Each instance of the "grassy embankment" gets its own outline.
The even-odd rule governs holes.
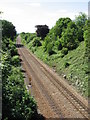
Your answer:
[[[76,88],[83,96],[87,97],[88,95],[88,76],[86,71],[88,67],[85,59],[85,48],[84,41],[80,43],[78,47],[75,49],[68,52],[68,54],[63,57],[62,56],[61,51],[56,51],[56,54],[54,54],[50,56],[49,56],[47,52],[44,52],[44,49],[42,44],[42,46],[38,47],[32,47],[32,48],[30,47],[32,43],[32,40],[29,44],[25,44],[25,41],[24,43],[27,47],[31,51],[40,59],[51,67],[52,67],[56,70],[58,74],[63,75],[65,74],[66,76],[67,81],[68,79],[69,84],[70,84],[76,87]],[[43,41],[42,43],[43,45]]]

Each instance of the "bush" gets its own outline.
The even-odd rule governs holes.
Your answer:
[[[62,37],[60,39],[62,46],[69,49],[70,50],[75,49],[77,46],[79,41],[78,40],[77,33],[78,35],[77,31],[77,27],[74,22],[70,22],[68,25],[67,30],[66,28],[64,32],[62,32]]]
[[[11,68],[9,71],[11,72],[9,74],[7,71],[7,75],[5,70],[4,72],[2,68],[3,73],[4,75],[2,76],[3,82],[3,88],[2,86],[3,94],[2,93],[3,100],[2,102],[3,106],[3,110],[2,108],[3,115],[3,119],[8,119],[17,120],[15,119],[20,120],[28,120],[34,117],[37,113],[37,107],[36,103],[32,97],[31,97],[29,93],[28,94],[24,85],[24,81],[23,74],[21,72],[20,68],[15,66],[12,65],[12,64],[7,61],[7,62],[5,62],[5,66],[7,65],[6,63],[8,62],[8,65],[9,64],[13,66]],[[18,60],[18,56],[15,56],[11,59]]]
[[[20,59],[19,61],[19,57],[20,56],[16,55],[12,57],[12,65],[16,65],[15,66],[19,65]]]
[[[18,55],[17,50],[13,45],[11,49],[10,48],[10,53],[13,58],[14,55]]]
[[[12,66],[11,74],[12,75],[8,76],[7,81],[4,82],[3,89],[3,93],[4,91],[3,96],[3,118],[8,117],[8,119],[13,119],[13,120],[17,119],[18,120],[18,119],[27,120],[31,119],[37,112],[37,108],[36,103],[32,97],[28,94],[24,86],[24,81],[23,76],[19,68],[13,67]]]
[[[68,48],[63,48],[61,51],[62,54],[64,55],[68,54]]]
[[[47,47],[47,51],[49,55],[51,55],[55,53],[52,49],[53,48],[53,44],[51,43],[52,44],[48,44]]]
[[[33,44],[32,42],[34,48],[36,45],[37,47],[42,45],[39,38],[37,38],[37,37],[33,39]]]

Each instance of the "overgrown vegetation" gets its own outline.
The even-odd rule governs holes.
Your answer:
[[[10,22],[6,20],[2,20],[2,29],[3,27],[2,35],[3,37],[10,38],[13,40],[16,35],[16,33],[15,26]]]
[[[27,40],[31,37],[27,37],[27,39],[24,39],[25,36],[31,36],[35,35],[35,33],[33,34],[29,33],[25,34],[21,33],[22,41],[22,43],[28,47],[34,54],[50,66],[53,67],[61,75],[65,74],[66,75],[66,79],[73,85],[85,96],[90,96],[88,93],[88,83],[89,77],[88,66],[89,62],[87,62],[87,58],[89,59],[89,57],[86,57],[89,53],[90,52],[86,52],[90,50],[90,48],[87,50],[88,45],[89,47],[88,34],[88,30],[87,25],[89,21],[88,19],[87,21],[87,17],[84,13],[80,13],[78,17],[77,15],[74,21],[73,21],[69,18],[61,18],[57,21],[55,26],[52,28],[51,28],[49,32],[43,40],[39,37],[35,36],[31,39],[29,43],[27,43]],[[35,38],[39,40],[42,44],[42,46],[36,46],[38,45],[33,46],[33,42]]]
[[[88,67],[86,70],[86,74],[88,75],[88,92],[90,97],[90,86],[89,88],[90,84],[90,17],[87,22],[86,20],[85,28],[84,29],[84,33],[85,47],[85,56]]]
[[[17,32],[16,31],[14,28],[15,28],[12,23],[9,22],[4,20],[3,22],[2,20],[2,25],[3,29],[2,34],[3,34],[2,43],[2,51],[0,48],[0,53],[2,53],[1,62],[0,66],[2,70],[2,103],[2,120],[33,120],[37,114],[37,106],[35,101],[32,96],[28,93],[24,84],[24,77],[21,71],[21,66],[17,51],[16,46],[15,34],[13,34]],[[11,31],[13,32],[8,32]],[[13,27],[13,31],[12,29]],[[9,31],[6,31],[7,30]]]

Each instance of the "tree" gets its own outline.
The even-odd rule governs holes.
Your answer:
[[[2,36],[4,37],[11,38],[13,40],[16,35],[16,32],[15,27],[11,22],[4,20],[2,20]]]
[[[68,18],[61,18],[57,21],[55,26],[54,27],[52,32],[56,33],[55,34],[55,36],[59,36],[59,39],[61,37],[61,33],[62,33],[64,29],[66,29],[69,22],[71,22],[71,19],[67,17]]]
[[[74,22],[70,22],[68,25],[67,29],[66,29],[62,32],[62,36],[60,40],[63,47],[68,48],[70,50],[71,50],[77,47],[78,42],[77,37],[77,27]]]
[[[77,25],[78,26],[82,28],[85,26],[85,23],[87,19],[87,15],[84,13],[80,12],[78,17],[77,15],[75,18],[75,22]]]
[[[49,27],[46,25],[36,25],[35,27],[37,28],[36,32],[38,37],[41,37],[43,40],[46,36],[48,32],[49,34]]]
[[[90,59],[90,20],[87,20],[85,25],[84,32],[84,38],[86,51],[84,52],[86,52],[86,56]]]
[[[39,38],[38,37],[34,37],[36,38],[33,38],[33,43],[32,41],[33,47],[37,46],[38,47],[42,45]]]
[[[85,23],[87,19],[87,15],[84,13],[80,12],[78,17],[77,15],[75,18],[75,22],[78,28],[78,39],[79,41],[83,41],[84,40],[83,35],[84,30],[83,32],[83,30],[85,26]]]
[[[71,20],[70,18],[61,18],[56,22],[56,25],[54,27],[50,29],[50,31],[49,32],[48,35],[45,37],[44,41],[45,41],[44,48],[45,48],[45,52],[47,50],[48,47],[48,44],[50,44],[52,41],[54,45],[53,46],[55,46],[57,40],[58,41],[59,39],[62,36],[62,33],[67,28],[68,24]],[[58,49],[62,49],[61,44],[58,45],[59,47]],[[59,43],[60,43],[60,40]],[[60,45],[60,46],[59,46]]]

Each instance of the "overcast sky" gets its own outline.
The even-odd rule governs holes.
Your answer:
[[[88,14],[88,0],[62,0],[64,2],[61,2],[61,0],[4,0],[0,0],[0,11],[3,11],[3,13],[0,17],[1,19],[5,19],[13,23],[16,28],[16,29],[18,33],[23,32],[35,32],[35,25],[43,25],[45,24],[49,26],[49,28],[53,27],[58,19],[62,17],[70,17],[72,20],[75,19],[75,15],[77,15],[80,13],[78,12],[83,12],[87,14]]]

